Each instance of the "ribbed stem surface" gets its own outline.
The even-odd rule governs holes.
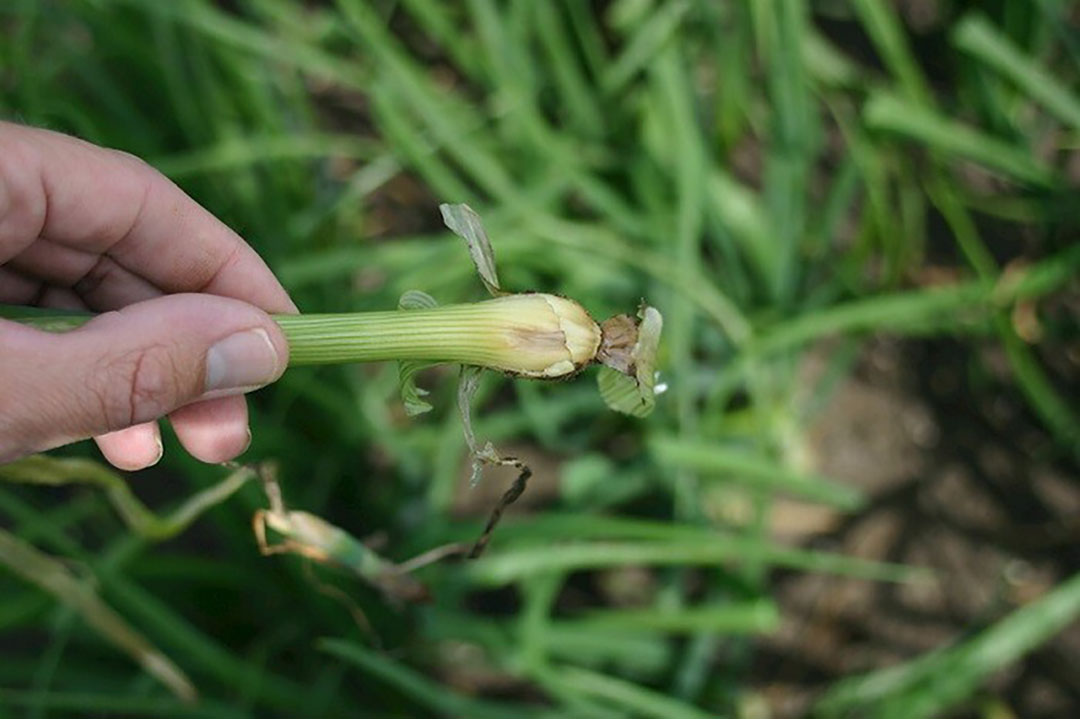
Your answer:
[[[537,293],[504,296],[481,302],[420,309],[338,314],[275,315],[273,319],[282,328],[290,347],[290,366],[394,360],[429,360],[484,366],[534,377],[561,377],[572,373],[594,359],[600,342],[600,329],[580,305],[564,298]],[[78,314],[5,306],[2,314],[37,328],[59,332],[76,328],[94,317],[90,314]]]
[[[274,317],[290,343],[290,366],[409,359],[456,362],[513,369],[507,366],[508,334],[517,329],[505,310],[483,303],[445,306],[429,309],[338,314],[279,315]]]

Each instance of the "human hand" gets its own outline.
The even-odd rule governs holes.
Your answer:
[[[278,379],[287,365],[288,347],[280,330],[266,312],[293,313],[297,308],[260,258],[242,239],[147,164],[127,154],[101,148],[62,134],[0,122],[0,302],[106,312],[75,331],[55,335],[0,319],[0,462],[93,436],[105,457],[118,468],[133,470],[155,464],[163,452],[157,419],[167,414],[182,445],[196,458],[219,463],[240,454],[251,440],[244,393]]]

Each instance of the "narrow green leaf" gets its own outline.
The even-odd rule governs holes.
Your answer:
[[[432,296],[425,292],[418,290],[407,290],[399,299],[398,309],[402,310],[425,309],[433,308],[438,306],[437,302]]]
[[[433,365],[433,363],[415,360],[407,360],[398,362],[399,389],[406,414],[411,417],[425,413],[433,409],[432,405],[421,398],[427,395],[428,391],[417,387],[415,380],[416,374],[422,370]],[[428,309],[436,307],[438,303],[428,294],[419,290],[408,290],[401,296],[398,306],[398,310]]]
[[[375,652],[351,642],[329,638],[318,641],[319,649],[348,663],[366,673],[395,687],[413,700],[441,716],[466,717],[473,719],[504,719],[509,716],[532,717],[539,716],[540,712],[527,710],[520,704],[510,706],[471,698],[455,692],[412,669],[393,660],[385,653]]]
[[[249,710],[230,703],[202,700],[197,704],[186,703],[165,697],[82,692],[70,692],[0,689],[0,706],[45,708],[71,716],[86,716],[90,714],[104,716],[130,715],[141,718],[162,716],[171,719],[248,719],[251,715]]]
[[[278,160],[320,158],[328,157],[363,160],[371,160],[378,155],[378,148],[373,142],[348,135],[312,133],[301,135],[267,135],[252,137],[229,137],[213,145],[152,159],[151,164],[162,173],[175,180],[201,174],[236,169]]]
[[[426,362],[418,361],[402,361],[398,363],[399,381],[399,389],[406,414],[411,417],[420,415],[433,410],[433,405],[421,398],[429,394],[428,390],[417,387],[415,377],[420,371],[432,365]]]
[[[190,27],[220,46],[233,47],[276,62],[288,64],[313,75],[340,83],[344,86],[362,89],[366,87],[370,79],[357,63],[337,57],[311,43],[293,40],[286,35],[271,33],[251,23],[237,19],[237,15],[204,2],[178,2],[162,3],[155,0],[114,0],[110,5],[128,5],[146,12],[161,15]]]
[[[708,566],[725,565],[752,557],[766,564],[803,570],[839,574],[879,581],[911,581],[926,577],[926,573],[908,566],[869,561],[841,555],[768,545],[718,533],[703,533],[695,539],[664,541],[608,541],[568,543],[553,548],[550,542],[542,546],[515,547],[478,560],[467,567],[467,573],[477,583],[491,585],[507,584],[538,573],[553,571],[575,571],[610,567],[652,565],[675,566],[695,565]]]
[[[153,541],[162,541],[172,538],[186,529],[208,509],[228,499],[256,474],[250,468],[242,467],[232,472],[220,481],[190,496],[168,515],[160,516],[151,511],[137,498],[121,475],[98,462],[79,458],[60,458],[40,454],[29,456],[0,467],[0,481],[45,485],[87,484],[100,487],[124,522],[135,534]]]
[[[650,439],[649,447],[659,463],[669,467],[687,469],[706,474],[721,474],[751,486],[784,492],[849,510],[858,508],[862,503],[862,496],[858,491],[821,476],[795,471],[777,462],[752,454],[746,450],[703,441],[661,434]]]
[[[459,412],[462,423],[462,427],[472,460],[471,467],[470,486],[476,486],[480,481],[482,474],[482,466],[487,459],[499,458],[492,444],[488,441],[482,448],[477,442],[472,424],[471,413],[471,401],[479,386],[481,368],[473,366],[462,366],[457,398]]]
[[[617,58],[608,66],[600,79],[600,83],[605,93],[614,94],[620,91],[632,80],[634,76],[649,64],[676,32],[690,8],[690,3],[683,0],[671,0],[655,12],[648,14],[647,19],[638,26]]]
[[[712,632],[728,634],[762,634],[774,631],[780,626],[779,608],[770,600],[758,599],[744,602],[696,607],[665,607],[640,609],[598,610],[588,612],[583,616],[557,622],[560,629],[569,632],[587,632],[595,630],[613,630],[624,633],[658,632],[683,633]]]
[[[1037,64],[1010,41],[1006,35],[980,14],[974,13],[966,16],[955,26],[952,38],[955,45],[1006,77],[1062,121],[1076,130],[1080,130],[1080,99],[1052,74]]]
[[[620,678],[576,667],[566,667],[559,670],[556,675],[567,685],[595,697],[600,698],[623,710],[632,712],[634,716],[653,717],[660,719],[715,719],[715,713],[708,712],[659,692]]]
[[[466,241],[470,256],[485,287],[494,297],[502,294],[496,270],[494,253],[479,216],[466,204],[449,205],[444,203],[439,206],[444,222],[448,228]]]
[[[1080,617],[1080,574],[1077,574],[1038,600],[1019,609],[969,640],[948,648],[928,653],[911,662],[842,681],[827,693],[816,706],[819,716],[848,716],[857,711],[858,715],[880,719],[915,719],[944,715],[948,709],[972,694],[990,675],[1012,664]]]
[[[12,534],[0,529],[0,562],[13,573],[50,594],[58,601],[75,612],[104,638],[126,653],[179,698],[190,702],[196,698],[195,687],[181,669],[138,632],[122,617],[102,600],[87,580],[79,577],[60,560],[43,553]]]
[[[920,105],[932,106],[932,97],[928,85],[907,39],[902,23],[894,6],[884,0],[852,0],[852,7],[873,43],[885,65],[898,80],[904,95]]]
[[[991,169],[997,170],[1020,181],[1038,185],[1051,185],[1055,179],[1051,170],[1028,152],[940,114],[935,111],[886,93],[877,93],[867,102],[864,112],[865,123],[872,129],[894,133],[922,143],[945,154],[970,160]]]

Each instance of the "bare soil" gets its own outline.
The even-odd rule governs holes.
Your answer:
[[[984,347],[947,340],[899,342],[882,340],[872,343],[855,374],[843,383],[816,422],[812,435],[816,464],[823,473],[863,489],[874,499],[856,516],[831,515],[807,508],[814,520],[800,517],[799,505],[781,507],[773,521],[776,534],[791,539],[800,525],[806,528],[798,543],[862,557],[932,567],[937,577],[930,583],[902,586],[799,573],[778,574],[775,585],[784,620],[781,631],[759,643],[752,676],[776,717],[804,716],[813,698],[839,678],[890,666],[963,638],[1038,597],[1080,569],[1080,489],[1075,463],[1046,436],[1011,382],[1005,359],[989,343]],[[1015,666],[1000,671],[973,704],[954,716],[985,716],[988,705],[999,711],[995,717],[1080,717],[1080,624],[1073,626]]]

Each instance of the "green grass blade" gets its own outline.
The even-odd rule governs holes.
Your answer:
[[[256,475],[248,468],[237,469],[219,482],[193,494],[168,515],[160,516],[150,511],[134,494],[123,477],[103,465],[93,461],[74,458],[56,458],[44,455],[33,455],[0,467],[0,480],[30,484],[57,485],[86,483],[102,488],[117,512],[132,531],[142,537],[156,541],[163,541],[183,532],[206,511],[226,500]]]
[[[306,72],[353,87],[364,88],[371,79],[356,64],[339,59],[308,43],[299,42],[274,35],[200,0],[180,0],[168,3],[160,3],[153,0],[104,0],[107,4],[131,6],[172,19],[191,27],[216,42],[252,53],[276,62],[287,62]]]
[[[933,330],[961,327],[965,322],[984,320],[997,310],[1008,307],[1014,302],[1041,296],[1059,288],[1071,279],[1080,268],[1080,247],[1074,246],[1038,264],[996,282],[972,280],[951,285],[904,292],[888,293],[835,305],[831,308],[789,319],[775,325],[755,342],[749,354],[755,356],[766,355],[792,349],[813,340],[830,334],[867,331],[887,331],[912,334]]]
[[[554,4],[549,2],[531,2],[530,6],[535,18],[538,37],[551,64],[553,82],[563,99],[562,105],[573,126],[586,136],[595,137],[601,134],[604,124],[603,113],[597,98],[574,54],[563,18],[559,15]]]
[[[107,641],[126,653],[179,698],[192,702],[197,696],[194,685],[178,666],[137,631],[119,614],[102,600],[86,579],[79,578],[61,561],[44,553],[4,530],[0,530],[0,560],[10,571],[55,597],[58,602],[72,610]]]
[[[700,539],[693,542],[669,541],[661,543],[643,542],[591,542],[539,547],[517,547],[503,550],[478,560],[468,566],[465,574],[478,584],[503,585],[540,572],[581,570],[640,565],[681,566],[685,565],[724,566],[752,557],[764,564],[815,572],[831,573],[871,580],[903,582],[917,580],[926,575],[914,568],[870,561],[821,552],[762,545],[758,542],[717,534],[703,533]]]
[[[773,300],[785,306],[793,297],[798,285],[799,255],[807,221],[807,188],[819,132],[812,107],[812,97],[802,47],[809,23],[805,3],[789,0],[780,0],[758,11],[758,22],[763,26],[758,35],[767,39],[762,51],[768,66],[768,92],[774,112],[768,153],[765,160],[765,183],[764,192],[774,233],[768,250],[773,256],[773,273],[767,280]]]
[[[595,630],[632,633],[639,632],[666,632],[680,634],[686,633],[711,632],[726,634],[764,634],[774,632],[780,626],[780,615],[777,606],[769,600],[756,600],[746,602],[706,606],[612,610],[597,610],[588,612],[581,617],[557,622],[561,629],[568,632],[589,632]]]
[[[1032,408],[1058,438],[1062,445],[1076,451],[1080,446],[1080,420],[1043,371],[1031,348],[1021,339],[1004,309],[993,316],[994,326],[1003,344],[1017,382]],[[998,277],[997,267],[982,240],[968,212],[962,207],[949,186],[943,185],[931,191],[931,196],[952,230],[957,242],[980,276],[988,279]],[[1080,246],[1075,246],[1044,263],[1043,276],[1072,267],[1075,272],[1077,259],[1080,255]],[[1007,286],[1006,281],[998,279],[999,286]],[[1067,274],[1060,277],[1064,283]]]
[[[164,698],[50,691],[42,693],[9,689],[0,689],[0,706],[19,707],[30,706],[39,707],[57,712],[69,712],[67,716],[85,716],[87,712],[107,716],[164,717],[180,719],[245,719],[251,715],[247,710],[214,701],[203,700],[194,705]]]
[[[651,717],[658,719],[716,719],[716,715],[632,682],[605,674],[575,667],[562,667],[553,672],[560,682],[572,688],[599,699],[603,699],[614,707],[631,712],[634,716]]]
[[[924,76],[913,54],[900,21],[893,6],[883,0],[852,0],[852,6],[883,60],[886,67],[896,76],[905,95],[919,105],[927,107],[932,106],[932,97]]]
[[[1016,84],[1019,89],[1044,106],[1047,110],[1076,131],[1080,131],[1080,99],[1054,76],[1025,54],[981,14],[973,13],[964,17],[952,30],[952,40],[955,45]]]
[[[483,719],[504,719],[509,716],[538,717],[542,712],[528,710],[518,705],[501,707],[498,703],[477,700],[452,691],[414,670],[404,666],[389,657],[348,641],[328,638],[319,641],[318,646],[321,650],[395,687],[414,701],[441,716]]]
[[[704,476],[718,475],[747,486],[786,493],[848,510],[855,510],[863,504],[863,497],[858,490],[841,485],[826,477],[795,471],[763,457],[755,456],[744,448],[726,447],[718,443],[660,434],[650,440],[649,447],[657,463],[666,467],[690,469]]]
[[[212,146],[179,154],[150,159],[150,163],[163,173],[175,180],[185,179],[194,175],[238,169],[259,163],[298,159],[302,160],[331,158],[339,159],[370,160],[377,156],[377,146],[370,141],[348,135],[312,133],[303,135],[252,137],[235,137],[227,138]]]
[[[690,3],[685,0],[668,0],[661,9],[649,15],[635,30],[618,56],[606,68],[600,79],[600,85],[605,93],[609,95],[618,93],[644,68],[650,63],[672,37],[690,9]]]
[[[935,651],[903,665],[843,681],[828,692],[816,705],[817,715],[825,717],[847,716],[854,710],[861,710],[859,715],[884,719],[919,719],[941,715],[974,692],[991,674],[1014,663],[1080,617],[1080,573],[1057,587],[1040,599],[1025,606],[968,640],[948,648]]]
[[[894,95],[879,92],[871,96],[864,109],[865,122],[871,129],[894,134],[925,145],[948,156],[970,160],[1020,181],[1041,186],[1052,186],[1055,181],[1054,172],[1030,153],[955,120],[948,119],[930,109],[912,104]]]

